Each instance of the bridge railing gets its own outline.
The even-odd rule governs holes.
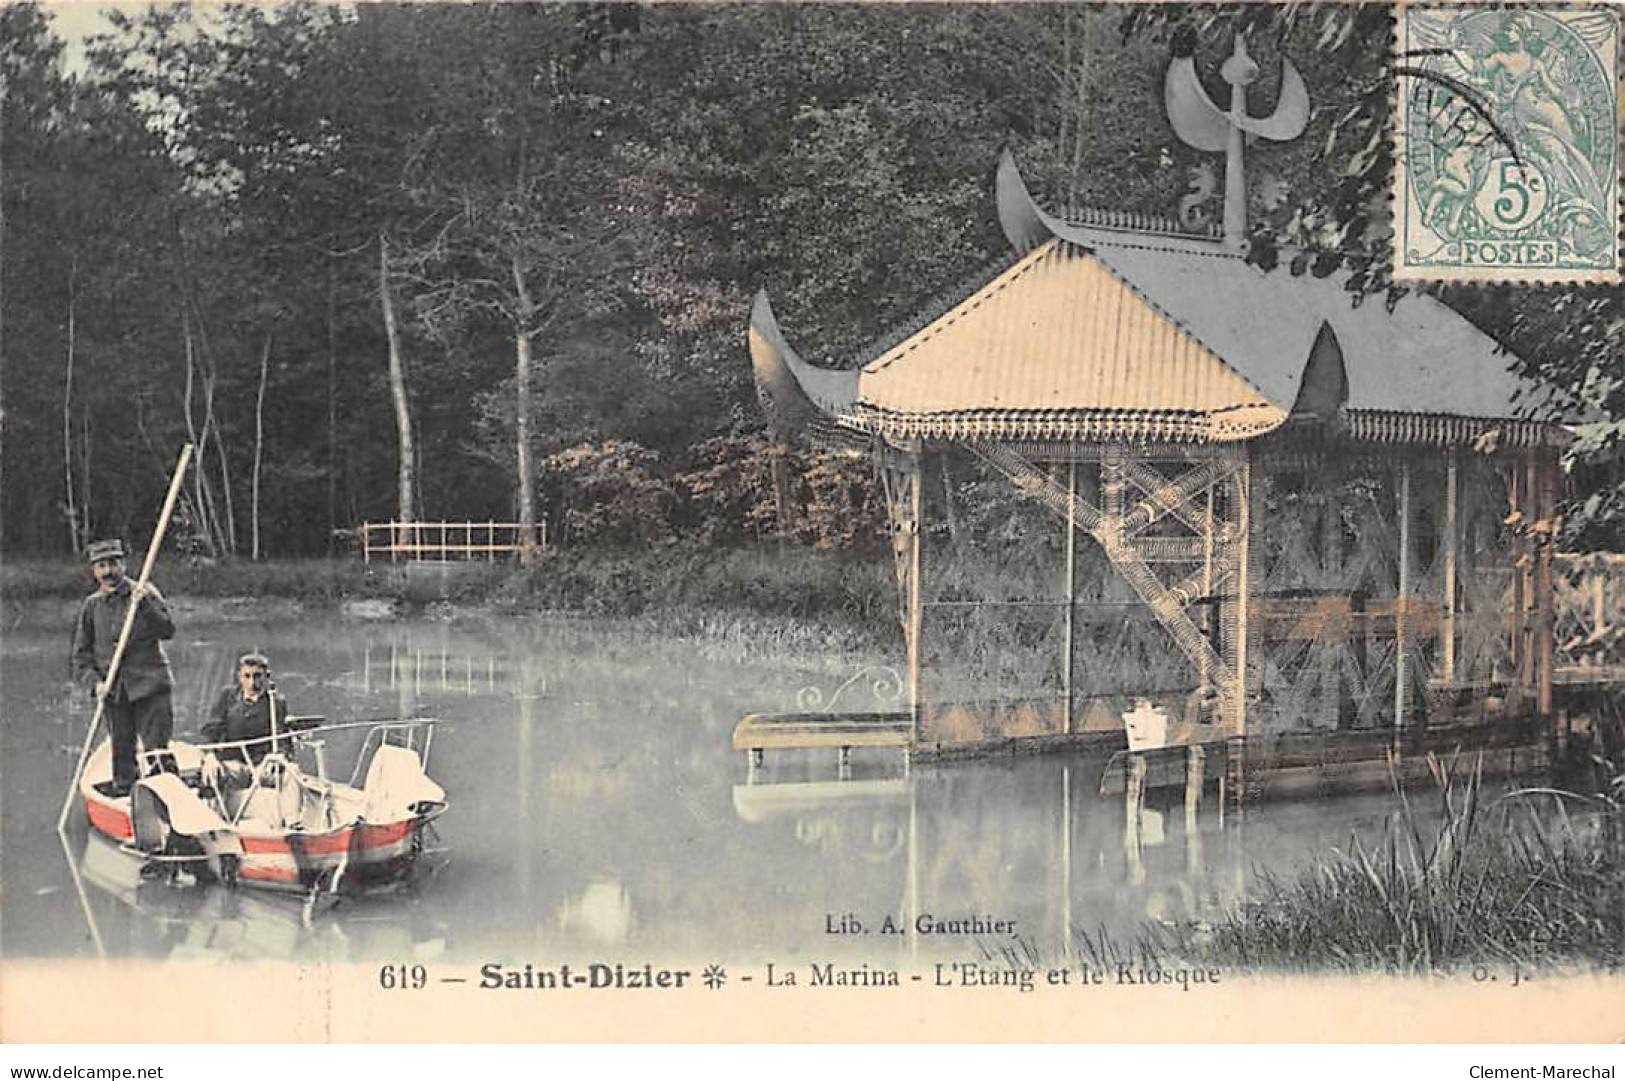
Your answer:
[[[1553,597],[1555,624],[1555,665],[1560,672],[1618,673],[1625,678],[1625,553],[1559,553],[1553,556]]]
[[[520,523],[482,522],[391,522],[365,523],[356,529],[359,546],[365,562],[370,563],[375,559],[393,562],[457,562],[479,560],[491,561],[548,546],[545,522],[531,528]]]

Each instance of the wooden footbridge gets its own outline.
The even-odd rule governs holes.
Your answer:
[[[371,564],[376,560],[393,564],[441,564],[506,559],[547,547],[546,522],[530,525],[504,522],[391,521],[363,523],[353,531],[364,563]]]

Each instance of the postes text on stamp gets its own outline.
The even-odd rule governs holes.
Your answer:
[[[1613,281],[1619,277],[1619,9],[1607,6],[1502,8],[1418,4],[1400,8],[1395,73],[1397,77],[1394,272],[1398,279],[1514,281]]]

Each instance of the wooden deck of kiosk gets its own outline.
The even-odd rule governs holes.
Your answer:
[[[735,750],[749,752],[751,766],[760,766],[766,750],[802,750],[835,749],[844,768],[850,750],[855,747],[908,749],[913,739],[913,724],[910,714],[903,712],[822,714],[810,713],[752,714],[745,716],[734,729],[731,743]]]

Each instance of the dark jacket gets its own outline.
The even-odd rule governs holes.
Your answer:
[[[209,721],[200,727],[205,743],[231,742],[271,736],[271,720],[270,711],[273,693],[267,692],[251,703],[244,699],[240,687],[230,685],[222,691],[211,708]],[[253,744],[248,749],[248,757],[256,762],[268,751],[275,749],[271,742]],[[286,731],[286,703],[279,696],[275,700],[280,730]],[[225,757],[243,757],[234,751]]]
[[[172,690],[174,679],[160,640],[172,638],[176,628],[162,596],[149,584],[149,593],[141,600],[111,696],[136,701]],[[99,590],[84,599],[75,624],[72,657],[74,679],[88,688],[106,676],[118,640],[134,583],[126,577],[111,594]]]

